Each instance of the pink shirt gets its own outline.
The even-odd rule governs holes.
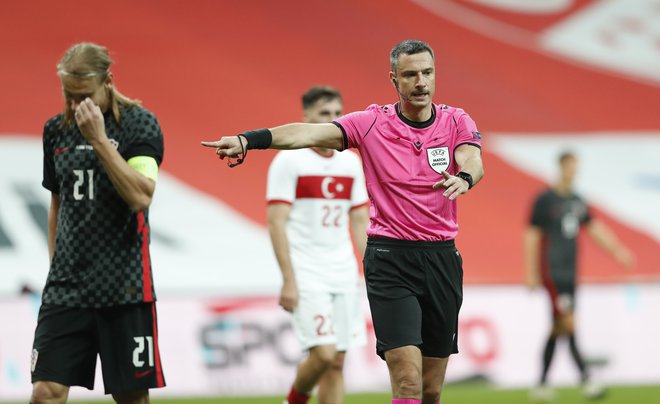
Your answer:
[[[443,178],[441,174],[443,170],[455,175],[460,169],[454,160],[454,151],[460,145],[467,143],[481,148],[481,137],[473,120],[463,110],[443,105],[434,105],[432,118],[425,122],[413,122],[398,113],[398,105],[379,106],[374,104],[365,110],[348,114],[333,121],[344,133],[345,147],[357,148],[360,152],[370,201],[370,224],[367,234],[372,237],[385,237],[404,240],[435,241],[454,239],[458,232],[456,200],[451,201],[442,195],[442,189],[434,190],[431,185]]]

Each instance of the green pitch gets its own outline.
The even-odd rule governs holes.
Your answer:
[[[477,403],[498,404],[529,404],[528,390],[499,390],[486,387],[446,386],[443,395],[442,404],[473,404]],[[660,404],[660,385],[652,386],[616,387],[609,388],[607,396],[596,403],[611,404]],[[226,398],[165,399],[153,398],[152,403],[175,404],[282,404],[283,397],[274,397]],[[346,397],[345,404],[390,404],[390,394],[351,394]],[[554,403],[589,403],[594,402],[585,399],[579,389],[573,388],[556,389],[556,398]],[[98,401],[79,404],[98,404]],[[317,404],[316,400],[312,399],[309,404]]]

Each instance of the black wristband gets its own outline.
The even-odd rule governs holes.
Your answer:
[[[473,180],[472,176],[468,173],[463,171],[456,173],[456,177],[458,177],[464,180],[468,183],[468,189],[471,189],[473,186]]]
[[[247,141],[246,149],[268,149],[272,142],[272,134],[269,129],[265,128],[246,132],[240,134],[245,137]]]

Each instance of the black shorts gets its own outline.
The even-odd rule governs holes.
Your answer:
[[[39,381],[52,381],[68,386],[82,386],[92,390],[94,385],[97,354],[100,356],[105,390],[105,394],[115,394],[161,387],[165,387],[158,346],[157,319],[155,303],[136,304],[98,309],[85,309],[43,304],[40,309],[33,347],[31,368],[32,372],[32,383]]]
[[[558,318],[565,314],[573,313],[575,310],[575,298],[576,286],[575,282],[563,280],[561,281],[546,277],[543,283],[548,293],[551,304],[553,318]]]
[[[458,315],[463,299],[462,284],[463,280],[462,259],[452,240],[437,242],[411,241],[376,238],[369,238],[364,258],[364,267],[368,296],[377,343],[377,354],[384,359],[384,352],[394,348],[411,345],[418,346],[423,356],[443,358],[458,352]]]

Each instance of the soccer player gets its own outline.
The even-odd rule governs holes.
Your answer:
[[[531,398],[540,401],[552,401],[554,393],[547,385],[547,375],[554,353],[557,339],[562,336],[568,340],[571,354],[580,372],[585,395],[590,398],[603,397],[605,390],[599,385],[590,381],[588,368],[577,346],[575,335],[574,310],[577,270],[577,237],[582,226],[586,227],[589,235],[621,264],[627,267],[632,265],[633,257],[630,251],[618,241],[613,232],[590,214],[587,204],[572,190],[577,168],[577,158],[572,152],[563,152],[559,158],[559,178],[552,187],[540,193],[534,202],[529,225],[524,237],[524,243],[527,283],[530,288],[535,289],[542,282],[549,295],[551,301],[553,324],[543,352],[542,369],[539,386],[531,391]]]
[[[359,157],[353,153],[339,153],[329,148],[312,148],[307,149],[280,151],[269,168],[267,193],[269,230],[274,250],[283,278],[279,304],[286,310],[292,312],[294,328],[301,347],[308,351],[308,357],[301,362],[286,402],[290,404],[306,404],[315,385],[319,383],[318,402],[324,404],[339,404],[343,402],[343,367],[346,350],[366,344],[366,326],[360,302],[358,269],[348,224],[359,251],[363,254],[366,246],[366,230],[368,222],[368,198]],[[340,93],[331,87],[320,86],[309,89],[302,97],[304,121],[311,123],[327,123],[342,116],[343,103]]]
[[[163,138],[159,124],[153,114],[117,91],[110,66],[112,61],[106,48],[92,43],[78,43],[67,50],[57,67],[64,98],[64,111],[46,122],[43,133],[43,186],[52,193],[48,221],[48,240],[50,268],[43,294],[33,346],[31,367],[33,388],[31,403],[66,403],[70,386],[82,386],[93,390],[97,355],[101,358],[105,391],[118,403],[149,403],[148,389],[165,386],[158,345],[156,307],[149,248],[150,230],[148,211],[154,193],[159,165],[163,157]]]
[[[427,43],[417,40],[405,40],[391,49],[389,77],[399,99],[395,104],[371,105],[366,110],[351,113],[325,124],[296,123],[229,136],[213,142],[203,142],[203,146],[214,147],[220,158],[240,157],[244,162],[246,150],[263,148],[286,149],[320,147],[336,149],[357,148],[361,155],[370,203],[370,221],[364,267],[367,291],[377,342],[377,353],[387,362],[394,404],[434,404],[439,402],[449,355],[458,352],[458,314],[462,301],[462,258],[454,243],[458,231],[456,199],[477,184],[482,178],[481,137],[473,120],[461,109],[433,103],[436,70],[433,50]]]

